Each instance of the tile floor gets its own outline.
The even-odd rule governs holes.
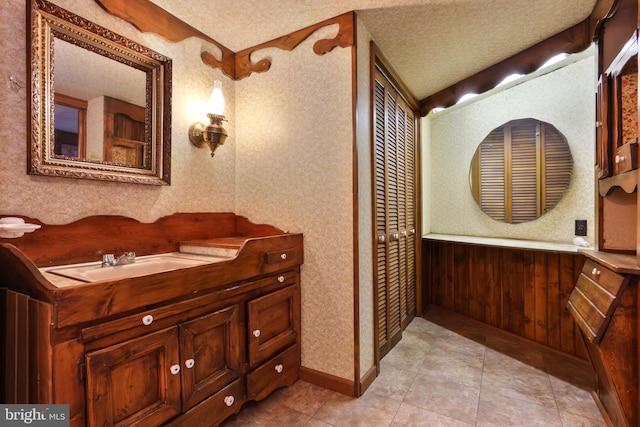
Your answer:
[[[593,376],[590,366],[458,315],[436,308],[430,308],[425,318],[415,318],[403,333],[403,340],[381,361],[381,373],[362,397],[356,399],[301,381],[288,388],[280,389],[263,401],[247,403],[241,412],[223,423],[224,427],[249,426],[350,426],[447,426],[606,426],[589,392]]]

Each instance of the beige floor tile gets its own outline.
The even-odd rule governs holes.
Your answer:
[[[598,420],[601,416],[598,408],[592,396],[590,391],[581,388],[560,379],[554,377],[550,377],[551,382],[558,408],[561,415],[573,414],[592,419]]]
[[[326,403],[331,397],[338,393],[303,381],[299,381],[290,387],[281,388],[272,395],[269,399],[288,408],[310,416],[314,415],[322,405]]]
[[[400,407],[391,425],[393,427],[470,427],[475,425],[473,424],[469,424],[446,416],[404,403]]]
[[[477,418],[477,422],[476,426],[481,427],[512,426],[529,426],[562,427],[562,421],[556,407],[538,405],[527,401],[514,399],[499,394],[495,394],[484,390],[481,394]]]
[[[366,393],[361,397],[356,399],[348,396],[336,395],[332,396],[316,413],[313,418],[323,421],[337,427],[376,427],[389,426],[395,415],[400,405],[400,401],[379,395],[375,393]]]
[[[477,413],[479,393],[480,391],[479,387],[474,387],[425,375],[418,375],[406,396],[404,402],[414,406],[471,424],[475,423]]]
[[[605,424],[590,394],[594,381],[593,371],[588,364],[442,309],[430,309],[426,318],[416,318],[403,332],[403,339],[381,360],[381,373],[362,397],[356,399],[301,381],[288,388],[280,389],[262,402],[248,402],[240,413],[224,423],[224,427],[256,426],[350,427],[420,427],[424,426],[469,427],[532,426],[601,427]]]
[[[242,409],[239,414],[233,416],[225,421],[222,425],[225,427],[252,426],[269,427],[280,427],[284,426],[291,427],[303,426],[310,420],[310,416],[288,408],[270,399],[259,402],[248,402]]]
[[[398,369],[390,366],[388,369],[383,370],[366,392],[367,393],[373,393],[396,400],[401,401],[403,400],[413,383],[417,374],[417,372]]]

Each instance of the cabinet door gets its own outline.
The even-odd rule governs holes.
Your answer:
[[[89,426],[146,426],[159,425],[181,412],[178,337],[178,329],[173,327],[86,354],[87,374],[86,388],[87,396],[87,422]]]
[[[239,310],[237,305],[197,318],[192,321],[180,325],[180,344],[182,367],[182,404],[183,410],[187,410],[210,395],[218,391],[242,375],[243,362],[241,347],[242,338],[239,325]]]
[[[295,343],[298,336],[300,327],[298,319],[300,319],[299,306],[299,296],[296,286],[292,285],[248,302],[249,360],[251,368],[273,356],[278,352]]]

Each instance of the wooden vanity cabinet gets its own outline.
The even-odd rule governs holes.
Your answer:
[[[85,357],[86,368],[87,412],[88,425],[160,425],[180,413],[189,409],[241,377],[243,372],[242,339],[238,305],[234,305],[163,330],[152,333],[101,349],[88,352]],[[242,394],[223,396],[223,402],[228,402],[226,415],[238,410],[243,402]]]
[[[54,277],[38,269],[15,247],[0,244],[0,301],[4,306],[2,348],[15,347],[20,358],[2,357],[0,377],[12,379],[3,392],[7,403],[64,403],[70,406],[71,426],[215,426],[239,410],[247,400],[261,400],[280,387],[292,385],[300,375],[300,267],[303,258],[302,234],[285,234],[262,237],[231,237],[209,238],[204,231],[204,244],[238,251],[226,261],[133,278],[56,286]],[[170,239],[176,242],[183,241],[179,236]]]
[[[297,338],[300,330],[299,295],[294,286],[290,286],[253,300],[248,303],[248,325],[249,337],[248,342],[249,368],[250,372],[247,377],[247,398],[253,400],[261,400],[276,389],[291,382],[298,377],[300,364],[299,359],[300,349]]]

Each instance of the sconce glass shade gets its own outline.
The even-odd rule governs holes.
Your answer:
[[[226,119],[223,115],[225,103],[221,87],[222,85],[220,81],[215,81],[213,90],[209,100],[207,116],[211,122],[206,126],[199,122],[194,123],[189,129],[189,138],[192,144],[200,148],[204,147],[208,145],[211,151],[212,158],[218,146],[223,145],[227,137],[227,133],[222,125],[222,121]]]
[[[222,91],[222,85],[221,81],[216,80],[214,83],[214,89],[213,89],[209,100],[208,109],[207,113],[215,115],[223,116],[224,111],[225,107],[225,102]]]

